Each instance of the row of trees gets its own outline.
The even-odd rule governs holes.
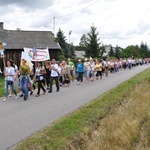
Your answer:
[[[109,54],[109,57],[115,57],[119,59],[120,58],[127,58],[131,57],[136,58],[143,58],[150,57],[150,51],[146,43],[142,42],[141,42],[140,46],[136,45],[132,45],[128,46],[125,48],[124,49],[117,46],[116,46],[114,51],[112,47],[113,46],[111,46]]]
[[[86,34],[84,34],[81,36],[79,46],[75,46],[72,44],[66,42],[66,38],[64,35],[63,30],[62,32],[60,28],[59,31],[58,31],[56,40],[60,45],[62,49],[59,53],[59,60],[64,60],[69,57],[71,58],[75,58],[75,50],[84,50],[85,52],[85,57],[100,58],[104,57],[104,56],[103,54],[107,51],[105,51],[105,47],[100,41],[99,33],[97,32],[97,28],[93,26],[91,26],[90,31]],[[140,46],[136,45],[135,46],[133,45],[129,46],[124,49],[118,46],[118,44],[114,49],[111,45],[110,48],[110,50],[107,56],[105,56],[106,57],[114,57],[118,59],[121,58],[125,58],[132,57],[141,58],[150,57],[150,51],[148,48],[147,44],[143,42],[141,42]]]

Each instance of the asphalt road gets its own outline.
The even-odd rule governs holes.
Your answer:
[[[150,67],[150,66],[144,65],[136,67],[131,70],[123,70],[116,74],[109,74],[109,76],[105,77],[101,80],[96,80],[93,82],[87,83],[83,82],[83,85],[77,85],[75,81],[71,83],[70,87],[64,87],[60,88],[60,92],[56,92],[56,88],[54,85],[52,93],[46,93],[46,95],[42,95],[39,97],[35,97],[35,91],[33,96],[30,96],[28,101],[25,101],[21,98],[15,99],[15,97],[10,98],[8,101],[2,102],[3,98],[0,98],[0,150],[4,150],[8,149],[27,137],[39,130],[49,125],[55,121],[85,104],[104,93],[114,87],[137,74]]]

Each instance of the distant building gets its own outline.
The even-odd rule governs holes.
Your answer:
[[[111,46],[113,50],[115,53],[115,49],[117,48],[113,47],[110,45],[105,45],[104,47],[105,51],[106,52],[102,55],[106,57],[107,56],[108,56],[111,49]]]
[[[75,54],[77,58],[84,58],[85,56],[85,51],[75,51]]]
[[[55,39],[53,33],[50,31],[24,31],[19,28],[16,29],[18,30],[5,30],[3,26],[4,26],[4,22],[0,22],[0,41],[2,42],[6,42],[7,46],[5,48],[5,54],[6,60],[8,59],[12,59],[18,66],[20,65],[21,53],[22,52],[24,47],[31,48],[47,48],[48,46],[50,57],[51,59],[55,58],[57,61],[58,56],[58,52],[61,48],[57,42],[55,42]],[[0,61],[0,65],[4,64],[3,63],[2,58]],[[1,66],[0,66],[1,69],[3,67]]]

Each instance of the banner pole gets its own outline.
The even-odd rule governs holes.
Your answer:
[[[6,67],[5,58],[3,56],[3,61],[4,69]]]

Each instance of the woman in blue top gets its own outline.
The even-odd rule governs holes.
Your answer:
[[[82,59],[79,59],[77,65],[77,73],[78,71],[77,82],[78,80],[77,84],[82,84],[83,80],[84,66],[84,65],[81,60]]]

